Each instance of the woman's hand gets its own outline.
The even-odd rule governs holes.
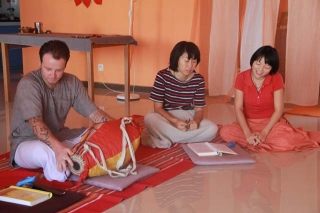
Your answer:
[[[188,130],[194,130],[198,129],[198,123],[196,121],[192,120],[188,122],[189,127]]]
[[[259,138],[257,133],[252,133],[247,137],[246,138],[248,143],[253,146],[257,146],[258,144],[262,143],[261,139]]]
[[[267,136],[267,133],[264,131],[259,132],[255,133],[255,134],[257,137],[261,142],[262,144],[264,142]]]
[[[187,131],[189,126],[187,122],[185,121],[184,121],[177,119],[176,121],[172,123],[173,125],[173,126],[182,131]]]

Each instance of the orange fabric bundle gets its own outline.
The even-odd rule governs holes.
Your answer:
[[[295,128],[283,117],[275,124],[267,136],[264,142],[256,146],[250,145],[247,141],[242,129],[237,122],[222,127],[220,131],[220,135],[222,139],[228,142],[233,141],[241,146],[253,151],[269,153],[270,152],[275,152],[298,151],[307,150],[319,147],[320,139],[320,132],[312,132],[304,131],[300,128]],[[257,132],[261,131],[268,123],[270,119],[247,119],[248,125],[252,132]]]
[[[126,176],[135,173],[136,165],[134,152],[136,151],[140,143],[140,138],[142,130],[140,123],[143,123],[143,116],[138,115],[134,115],[130,117],[123,117],[123,118],[103,123],[98,123],[91,126],[78,144],[73,149],[74,155],[70,156],[74,164],[70,169],[71,172],[80,176],[79,183],[88,177],[100,176],[108,174],[113,177]],[[128,165],[130,161],[132,161],[132,165]]]

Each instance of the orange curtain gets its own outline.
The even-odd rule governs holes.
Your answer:
[[[285,74],[286,78],[285,102],[305,106],[310,106],[317,105],[319,100],[320,60],[320,0],[303,0],[305,1],[288,0],[288,16],[287,33],[286,66],[286,70]]]
[[[264,0],[264,14],[263,21],[263,37],[262,42],[263,40],[263,45],[270,45],[274,47],[275,43],[275,39],[277,26],[277,21],[279,10],[280,0]]]
[[[193,14],[192,25],[190,35],[190,41],[197,43],[199,43],[199,32],[200,14],[200,0],[194,0],[194,5]]]

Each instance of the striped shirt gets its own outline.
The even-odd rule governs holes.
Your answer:
[[[155,102],[159,102],[163,103],[163,107],[166,111],[179,109],[186,110],[191,110],[195,107],[206,107],[205,98],[205,83],[204,79],[202,75],[194,71],[195,73],[193,77],[187,82],[183,82],[179,80],[173,76],[169,69],[165,69],[158,72],[156,76],[154,84],[151,92],[150,99]]]

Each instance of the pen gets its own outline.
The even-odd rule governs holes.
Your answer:
[[[185,121],[187,124],[187,129],[185,130],[189,130],[190,128],[190,122],[189,124],[190,120],[191,119],[189,119]]]

